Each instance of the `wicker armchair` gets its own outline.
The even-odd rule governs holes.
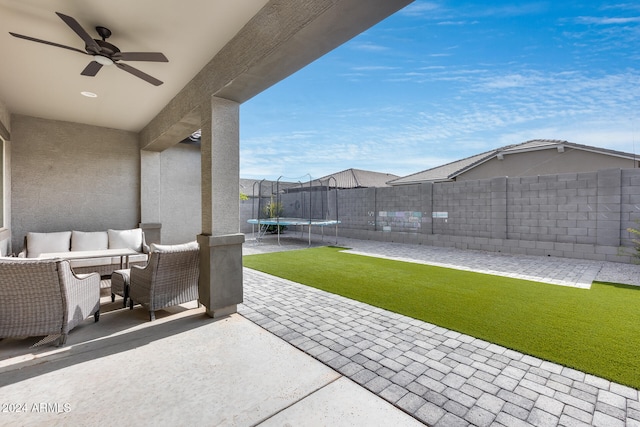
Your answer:
[[[68,261],[57,259],[38,259],[0,258],[0,338],[17,337],[48,336],[45,342],[56,341],[58,346],[65,345],[69,331],[93,313],[96,323],[99,319],[100,297],[100,276],[95,273],[83,275],[77,275],[72,272]]]
[[[125,293],[129,298],[129,307],[133,310],[133,305],[137,303],[149,310],[150,320],[155,320],[155,311],[164,308],[180,304],[198,299],[199,255],[199,247],[197,241],[179,245],[152,245],[148,263],[144,268],[135,266],[128,270],[124,270],[121,276],[129,278],[128,289]],[[119,274],[117,270],[114,275]]]

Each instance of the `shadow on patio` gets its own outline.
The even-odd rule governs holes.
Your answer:
[[[31,349],[37,338],[20,340],[8,339],[0,341],[0,388],[4,404],[12,405],[0,414],[0,424],[31,425],[49,425],[53,422],[68,425],[100,424],[118,417],[123,424],[150,425],[166,424],[195,425],[365,425],[420,424],[415,420],[326,366],[237,314],[213,320],[193,303],[158,312],[158,320],[149,323],[146,311],[138,306],[132,311],[120,308],[123,300],[110,301],[110,296],[103,294],[100,322],[94,323],[91,317],[71,331],[66,346],[59,348],[47,345]]]

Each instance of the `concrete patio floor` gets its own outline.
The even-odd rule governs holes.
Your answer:
[[[137,306],[133,311],[121,308],[122,300],[117,298],[114,304],[106,294],[102,299],[102,313],[98,324],[89,318],[70,333],[66,346],[59,348],[48,345],[29,348],[37,339],[3,339],[0,343],[0,425],[136,425],[200,425],[223,426],[329,425],[354,426],[422,425],[416,420],[342,375],[237,314],[216,320],[210,318],[194,304],[159,312],[157,321],[149,322],[146,311]]]

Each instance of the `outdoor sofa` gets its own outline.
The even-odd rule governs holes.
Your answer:
[[[0,257],[0,338],[18,338],[40,336],[47,337],[40,342],[55,342],[59,345],[64,345],[69,331],[92,314],[96,322],[99,318],[100,298],[100,276],[96,274],[75,274],[71,269],[68,261],[59,259],[23,259],[15,257]]]
[[[144,233],[140,227],[135,229],[119,230],[109,229],[105,231],[90,232],[74,231],[51,232],[45,233],[30,232],[26,234],[24,250],[17,256],[28,258],[37,258],[44,253],[52,253],[80,251],[92,251],[110,249],[132,249],[138,254],[129,256],[130,265],[146,265],[148,257],[149,248],[145,241]],[[116,270],[121,268],[121,257],[107,257],[103,258],[77,259],[70,260],[71,267],[75,273],[86,273],[97,272],[103,277],[108,277]]]

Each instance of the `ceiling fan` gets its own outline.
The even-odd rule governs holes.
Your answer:
[[[122,63],[118,61],[137,61],[160,62],[169,62],[163,53],[155,52],[122,52],[114,45],[106,41],[112,34],[109,29],[101,26],[97,26],[96,30],[101,39],[93,39],[82,27],[75,19],[61,13],[55,12],[85,43],[85,51],[76,48],[15,33],[9,32],[12,36],[24,39],[71,50],[93,56],[93,61],[91,61],[81,73],[81,75],[88,76],[95,76],[104,65],[115,65],[119,68],[156,86],[163,84],[163,82],[127,64]]]

